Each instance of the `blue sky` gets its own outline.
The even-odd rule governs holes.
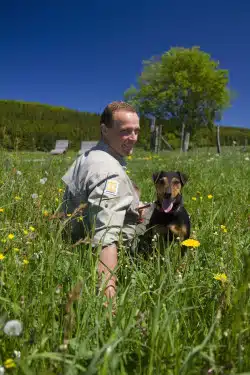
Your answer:
[[[108,102],[123,99],[123,93],[132,84],[136,84],[136,79],[142,68],[142,61],[148,59],[152,56],[161,54],[174,46],[190,47],[194,45],[211,54],[212,58],[219,60],[222,68],[229,69],[230,77],[230,85],[237,93],[237,98],[223,116],[222,125],[250,127],[250,76],[249,72],[250,62],[250,3],[229,0],[191,1],[180,0],[176,2],[156,0],[147,2],[139,0],[113,1],[74,1],[59,0],[47,1],[11,0],[1,3],[0,22],[0,99],[11,99],[45,103],[81,110],[100,113]]]

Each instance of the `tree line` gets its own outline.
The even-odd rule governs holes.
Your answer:
[[[28,103],[19,101],[5,100],[0,100],[0,146],[9,150],[17,149],[24,150],[28,150],[49,151],[54,148],[56,139],[68,139],[70,143],[70,148],[74,150],[79,150],[81,141],[94,141],[99,139],[100,131],[99,118],[100,114],[94,113],[83,112],[66,108],[40,104],[41,103]],[[180,142],[180,125],[177,119],[165,119],[157,118],[156,124],[163,124],[163,134],[174,149],[179,148]],[[226,127],[221,127],[221,145],[232,145],[233,140],[240,144],[244,144],[245,138],[248,138],[250,144],[250,129]],[[215,146],[216,133],[214,128],[202,127],[192,136],[191,143],[191,147]],[[149,150],[150,140],[150,121],[143,113],[140,118],[141,133],[139,139],[138,145]]]

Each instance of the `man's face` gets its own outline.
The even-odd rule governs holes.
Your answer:
[[[115,150],[119,155],[124,156],[128,156],[132,154],[134,145],[137,141],[139,133],[140,128],[139,123],[139,118],[136,113],[128,112],[124,110],[118,110],[113,113],[113,128],[106,128],[105,138],[111,148]]]

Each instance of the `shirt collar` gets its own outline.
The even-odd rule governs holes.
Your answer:
[[[127,164],[125,158],[119,155],[118,155],[113,151],[112,150],[108,144],[103,141],[105,140],[100,140],[94,148],[95,149],[101,150],[106,152],[116,159],[121,165],[124,169],[128,168],[126,166]]]

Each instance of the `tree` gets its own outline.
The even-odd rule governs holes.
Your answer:
[[[212,128],[216,117],[216,113],[223,110],[228,107],[230,103],[231,93],[228,87],[228,70],[219,69],[219,62],[212,60],[209,54],[202,51],[197,47],[193,47],[188,49],[182,48],[172,48],[159,57],[153,57],[147,61],[143,61],[143,70],[137,81],[138,88],[132,85],[124,94],[125,100],[135,106],[140,114],[146,115],[152,115],[159,119],[177,119],[178,132],[182,129],[182,133],[186,139],[199,128],[204,127]],[[180,146],[183,149],[185,143],[183,138]]]

